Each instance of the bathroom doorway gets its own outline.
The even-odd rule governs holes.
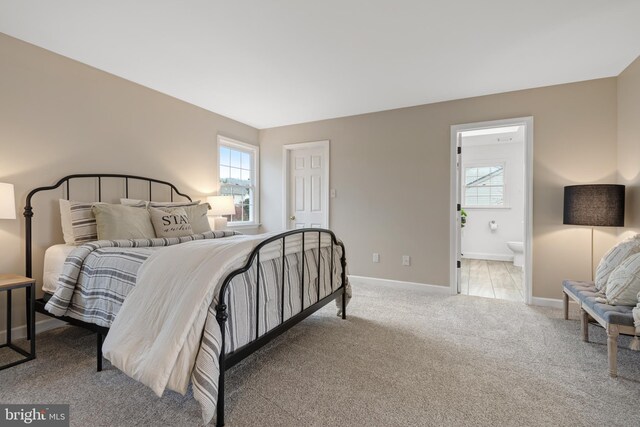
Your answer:
[[[452,258],[452,291],[467,295],[531,303],[531,267],[532,118],[517,119],[452,126],[452,200],[454,200],[452,212]]]

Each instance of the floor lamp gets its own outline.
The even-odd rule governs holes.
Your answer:
[[[563,224],[591,226],[591,280],[594,281],[594,226],[624,227],[625,197],[625,186],[612,184],[592,184],[590,185],[576,185],[564,187],[564,197]]]

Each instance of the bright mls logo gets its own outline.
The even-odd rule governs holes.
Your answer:
[[[69,404],[43,405],[4,405],[0,404],[0,427],[27,426],[56,427],[69,427]]]

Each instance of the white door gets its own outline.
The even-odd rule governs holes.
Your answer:
[[[328,228],[328,170],[326,148],[320,147],[292,149],[289,156],[289,178],[288,229],[311,228]]]

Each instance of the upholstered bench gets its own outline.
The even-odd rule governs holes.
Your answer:
[[[590,318],[596,321],[606,330],[607,338],[609,372],[611,377],[617,377],[617,341],[619,334],[630,335],[634,336],[636,332],[632,312],[633,307],[623,306],[614,306],[597,302],[596,299],[597,290],[592,282],[585,282],[565,280],[563,283],[563,298],[564,318],[568,320],[568,309],[569,297],[576,301],[580,307],[582,339],[586,342],[588,341],[588,326]]]

